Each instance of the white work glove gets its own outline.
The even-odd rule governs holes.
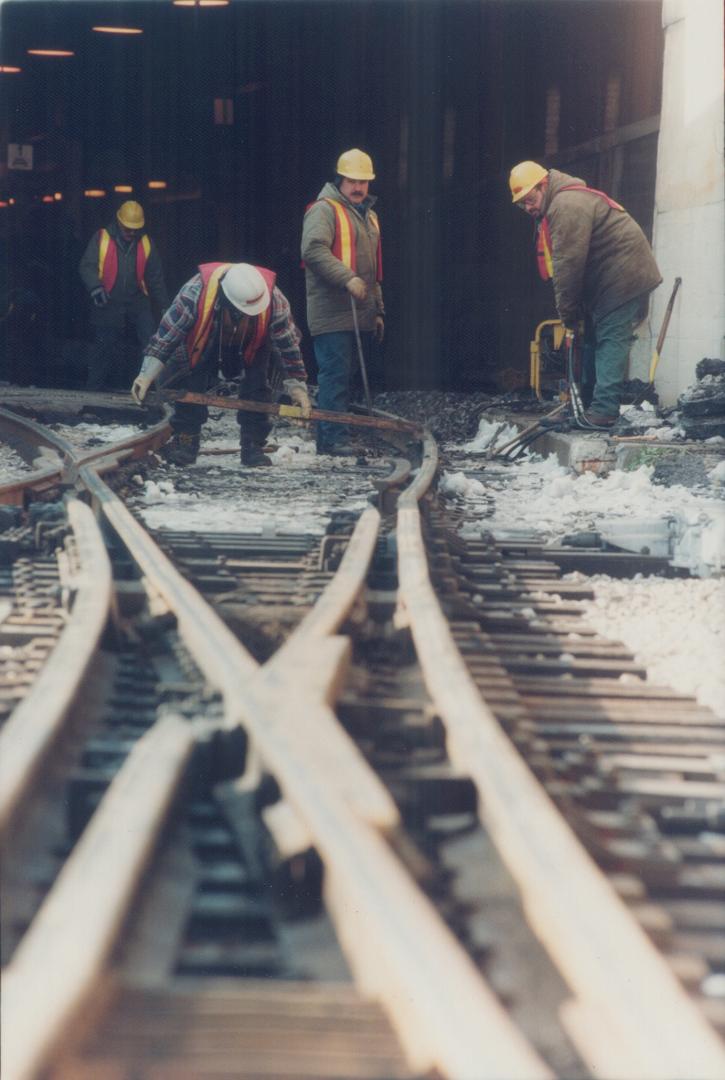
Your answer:
[[[363,302],[367,296],[367,286],[363,280],[359,277],[355,276],[346,282],[346,288],[355,299]]]
[[[375,321],[375,339],[378,344],[383,344],[384,336],[385,329],[383,316],[377,314]]]
[[[156,380],[163,369],[164,365],[161,361],[154,357],[148,356],[143,359],[140,370],[131,388],[131,395],[134,401],[141,406],[152,382]]]
[[[103,286],[100,285],[91,290],[90,295],[95,306],[100,307],[105,307],[108,303],[110,298],[108,293]]]
[[[291,399],[293,405],[297,406],[301,409],[304,418],[309,418],[311,411],[311,404],[306,386],[301,380],[293,379],[288,379],[283,381],[285,391]]]

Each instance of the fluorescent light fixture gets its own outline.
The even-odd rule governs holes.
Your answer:
[[[27,52],[30,55],[44,57],[51,57],[62,58],[74,56],[75,52],[71,50],[53,49],[28,49]]]
[[[84,191],[84,196],[90,198],[98,198],[106,196],[106,191],[100,188],[96,189],[91,188]]]
[[[173,0],[174,6],[187,7],[215,7],[228,6],[230,0]]]
[[[55,202],[54,196],[52,195],[46,195],[42,196],[42,202],[45,203],[51,203]]]
[[[91,29],[95,32],[122,35],[135,35],[142,34],[143,30],[140,28],[111,26],[93,26]]]
[[[18,66],[6,65],[0,65],[0,73],[4,73],[8,74],[13,73],[19,73],[23,70]]]
[[[150,180],[147,185],[149,189],[167,189],[167,182],[163,180]]]
[[[120,185],[115,185],[113,190],[118,193],[132,193],[134,188],[130,185],[118,184]]]

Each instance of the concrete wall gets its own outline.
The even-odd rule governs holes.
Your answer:
[[[663,0],[665,43],[661,120],[659,136],[653,245],[664,282],[654,294],[650,323],[656,340],[676,275],[682,279],[656,377],[656,386],[663,404],[673,404],[680,392],[695,379],[695,365],[704,357],[725,358],[725,174],[723,158],[724,90],[723,53],[723,0]]]

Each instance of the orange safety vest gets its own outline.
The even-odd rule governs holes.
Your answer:
[[[187,340],[186,345],[189,362],[192,368],[199,362],[207,343],[212,328],[216,301],[220,280],[233,263],[209,263],[199,266],[203,284],[197,308],[197,320]],[[269,306],[257,316],[250,317],[250,324],[243,356],[245,365],[249,366],[268,335],[272,307],[271,301]],[[276,273],[261,267],[255,267],[266,281],[271,297],[276,281]]]
[[[536,253],[537,263],[540,276],[544,281],[550,280],[553,275],[552,245],[549,224],[547,218],[543,217],[536,222],[535,231]],[[571,184],[559,189],[558,194],[562,191],[573,190],[585,191],[604,199],[613,210],[625,211],[622,206],[603,192],[589,187],[583,184]]]
[[[325,201],[333,208],[335,220],[335,232],[331,249],[333,255],[337,258],[347,267],[357,273],[356,242],[355,228],[348,209],[337,200],[324,196],[321,201]],[[378,215],[370,208],[367,214],[377,234],[376,280],[379,284],[383,281],[382,262],[381,234]],[[309,203],[308,210],[317,203]]]
[[[114,287],[118,271],[118,253],[116,241],[112,237],[106,228],[99,230],[99,277],[104,288],[108,294]],[[136,278],[140,289],[148,296],[148,292],[145,282],[145,269],[151,248],[149,237],[145,233],[136,243]]]

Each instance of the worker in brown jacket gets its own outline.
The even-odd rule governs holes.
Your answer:
[[[554,169],[547,170],[535,162],[525,161],[512,168],[509,180],[513,202],[536,219],[536,247],[539,272],[544,280],[552,279],[557,310],[571,341],[579,321],[585,317],[594,354],[594,383],[591,404],[584,416],[582,426],[607,429],[617,421],[634,326],[642,319],[649,293],[663,281],[649,244],[638,224],[620,205],[604,193],[588,187],[583,180]]]
[[[377,198],[369,193],[369,184],[375,177],[371,157],[359,149],[352,149],[341,154],[337,162],[335,180],[325,184],[304,215],[301,250],[305,270],[308,326],[312,336],[318,370],[318,408],[342,413],[348,409],[351,378],[357,362],[356,320],[364,353],[370,358],[373,340],[382,343],[384,331],[384,310],[381,284],[382,266],[379,222],[373,206]],[[343,440],[344,428],[338,424],[323,421],[317,427],[317,449],[319,453],[348,456],[355,453]]]

